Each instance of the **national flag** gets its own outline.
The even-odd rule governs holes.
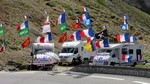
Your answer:
[[[38,37],[36,42],[39,43],[47,43],[51,41],[52,40],[52,36],[51,32],[46,35],[41,37],[40,36]]]
[[[116,36],[117,42],[129,42],[129,36],[126,32],[125,34],[119,35]]]
[[[61,37],[60,38],[58,42],[61,43],[67,41],[67,33],[63,33],[65,34]]]
[[[42,26],[43,32],[44,33],[51,32],[50,25],[51,24],[47,24],[47,25]]]
[[[130,41],[128,42],[136,42],[136,36],[130,36]]]
[[[90,20],[90,17],[88,13],[84,13],[86,14],[82,14],[79,19],[80,19],[80,22],[83,22],[85,20]]]
[[[132,60],[132,56],[128,55],[122,54],[122,61],[125,62],[131,62]]]
[[[143,59],[143,55],[138,55],[137,57],[137,61],[142,61]]]
[[[83,22],[84,25],[87,26],[91,26],[91,22],[90,19],[84,19]]]
[[[49,20],[49,16],[47,16],[45,22],[44,20],[44,24],[50,24]]]
[[[78,30],[74,32],[70,37],[71,40],[77,41],[81,40],[80,33],[80,31]]]
[[[21,45],[22,48],[28,47],[30,44],[30,37],[28,37]]]
[[[80,19],[77,19],[76,21],[75,19],[75,23],[80,23]]]
[[[28,19],[27,15],[24,15],[24,19]]]
[[[3,42],[1,48],[0,49],[0,53],[4,51],[5,49],[5,42]]]
[[[124,21],[126,19],[128,19],[128,16],[123,16]]]
[[[102,27],[103,29],[107,29],[107,28],[104,24]]]
[[[94,37],[95,34],[94,33],[92,28],[88,28],[90,29],[85,29],[80,31],[80,36],[84,38],[87,37]]]
[[[87,39],[87,43],[90,42],[92,42],[93,39],[95,41],[96,40],[95,37],[90,37]]]
[[[91,43],[87,43],[84,47],[85,50],[89,52],[93,51],[92,50],[92,46]]]
[[[104,29],[106,30],[102,30],[101,32],[95,34],[96,39],[98,39],[102,38],[103,40],[104,37],[108,37],[107,29]]]
[[[0,23],[0,36],[3,36],[4,34],[4,27],[3,23]]]
[[[92,42],[91,40],[92,51],[95,51],[96,49],[95,39],[93,38]]]
[[[63,32],[65,32],[67,27],[67,24],[65,23],[63,24],[58,28]]]
[[[83,7],[82,10],[84,12],[88,12],[88,8],[87,7]]]
[[[66,21],[66,13],[65,12],[60,15],[59,16],[56,21],[56,25],[65,23]]]
[[[21,30],[18,32],[18,33],[20,37],[27,36],[29,33],[29,28],[25,28]]]
[[[25,22],[20,25],[21,24],[18,25],[17,30],[19,31],[23,29],[28,28],[28,21],[25,21]]]
[[[119,27],[123,30],[128,30],[128,24],[124,24]]]
[[[80,24],[78,23],[74,23],[76,24],[73,24],[72,28],[75,29],[79,29],[80,28]]]
[[[108,38],[104,38],[104,40],[100,41],[98,41],[95,43],[98,48],[110,47],[109,46],[109,42]]]

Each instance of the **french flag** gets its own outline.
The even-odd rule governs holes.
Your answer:
[[[128,55],[122,54],[122,61],[125,62],[131,62],[132,60],[132,56]]]
[[[126,19],[128,19],[128,16],[123,16],[124,21]]]
[[[137,58],[138,61],[142,61],[143,60],[143,56],[142,55],[138,55]]]
[[[84,38],[87,37],[94,37],[95,34],[94,33],[92,28],[88,28],[90,29],[81,30],[80,32],[80,36]]]
[[[88,8],[87,7],[83,7],[82,10],[84,12],[88,12]]]
[[[56,21],[56,25],[61,24],[66,22],[66,13],[65,12],[63,13],[58,17]]]
[[[128,24],[124,24],[119,27],[124,30],[128,30]]]
[[[23,29],[28,28],[28,21],[26,21],[20,25],[18,25],[17,29],[18,31]]]
[[[70,37],[71,40],[77,41],[81,40],[80,33],[79,29],[78,31],[74,32]]]
[[[127,34],[119,35],[116,36],[117,42],[129,42],[129,35],[126,33]]]
[[[98,41],[95,43],[98,48],[110,47],[109,46],[109,42],[108,38],[104,38],[104,40],[100,41]]]
[[[130,36],[130,42],[136,42],[136,36]]]
[[[52,36],[51,32],[46,35],[41,37],[40,36],[38,37],[36,42],[39,43],[47,43],[51,41],[52,40]]]

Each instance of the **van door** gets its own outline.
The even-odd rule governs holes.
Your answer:
[[[142,61],[142,58],[141,49],[136,49],[136,60],[138,61]]]
[[[74,56],[75,58],[79,57],[79,53],[78,48],[75,48],[74,52]]]

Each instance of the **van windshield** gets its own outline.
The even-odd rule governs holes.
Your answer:
[[[109,53],[113,50],[104,49],[102,49],[97,52],[99,53],[104,52]]]
[[[45,54],[47,52],[52,52],[52,50],[50,49],[35,49],[35,53],[33,54]]]
[[[74,48],[63,48],[61,51],[61,53],[73,53],[74,52]]]

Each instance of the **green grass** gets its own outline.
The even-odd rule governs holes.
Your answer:
[[[150,61],[150,52],[144,52],[144,59],[148,61],[149,63]]]
[[[150,70],[150,65],[137,65],[134,67],[141,68],[149,68]]]

